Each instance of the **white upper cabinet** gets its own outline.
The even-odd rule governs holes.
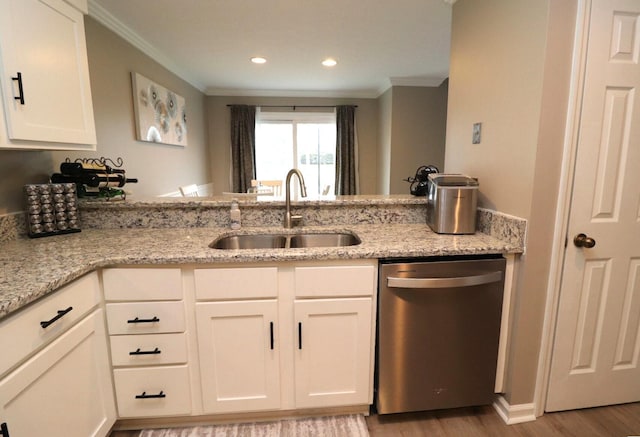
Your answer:
[[[95,150],[96,137],[90,86],[83,16],[82,12],[61,0],[0,0],[0,64],[4,119],[0,121],[0,147],[10,148],[62,150]]]

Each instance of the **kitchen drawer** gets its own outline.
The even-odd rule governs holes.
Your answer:
[[[53,340],[78,321],[100,302],[99,280],[96,273],[91,273],[74,281],[0,322],[0,343],[2,347],[2,353],[0,353],[0,376],[6,372],[39,348]],[[40,322],[53,321],[49,326],[43,327]],[[57,320],[51,321],[58,316]]]
[[[150,368],[114,369],[114,379],[116,398],[120,418],[147,417],[182,415],[187,415],[191,413],[191,400],[190,383],[188,367],[184,366],[177,366]]]
[[[143,301],[166,300],[181,300],[183,296],[181,270],[177,268],[112,268],[102,270],[105,300],[110,301]]]
[[[111,303],[106,305],[107,322],[108,326],[109,334],[113,335],[128,334],[143,334],[160,333],[185,332],[185,316],[183,302],[147,302],[125,303]]]
[[[188,356],[186,342],[186,334],[182,333],[175,334],[162,334],[130,335],[110,336],[112,362],[113,366],[135,366],[152,365],[183,364],[187,363]]]
[[[275,267],[248,267],[245,268],[196,269],[194,273],[195,277],[196,298],[201,300],[230,299],[241,299],[273,297],[277,297],[278,293],[278,269]]]
[[[329,297],[352,296],[372,296],[376,287],[376,274],[374,265],[349,265],[341,266],[320,266],[296,267],[294,272],[295,282],[296,297]]]

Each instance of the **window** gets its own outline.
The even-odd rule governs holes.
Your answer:
[[[301,171],[304,177],[308,196],[313,197],[333,192],[335,177],[336,122],[334,113],[266,112],[258,111],[256,118],[256,179],[261,180],[283,180],[283,185],[287,173],[290,169],[296,167]]]

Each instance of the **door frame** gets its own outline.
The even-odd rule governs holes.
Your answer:
[[[566,248],[574,178],[583,100],[583,92],[586,64],[590,15],[592,0],[577,0],[577,11],[568,107],[567,118],[563,148],[563,155],[554,226],[553,244],[550,262],[550,271],[546,289],[546,295],[544,316],[534,395],[534,413],[536,417],[543,415],[546,404],[553,348],[556,331],[556,322],[559,303]]]

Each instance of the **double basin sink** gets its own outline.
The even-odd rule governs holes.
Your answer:
[[[228,250],[241,249],[264,249],[287,248],[306,248],[329,247],[340,247],[358,245],[361,241],[357,235],[347,232],[336,232],[285,234],[253,234],[231,235],[224,236],[217,238],[208,246],[215,249],[224,249]]]

